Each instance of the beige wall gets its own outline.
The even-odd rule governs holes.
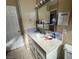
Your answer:
[[[47,5],[47,9],[49,11],[53,10],[53,9],[57,9],[58,8],[58,0],[49,1]],[[54,2],[55,1],[55,2]]]
[[[50,18],[50,14],[48,10],[47,12],[47,5],[46,5],[42,6],[42,7],[38,9],[38,15],[40,20],[48,20],[48,22]]]
[[[68,25],[67,29],[67,33],[65,33],[63,34],[64,42],[64,43],[68,43],[71,44],[72,40],[72,0],[59,0],[59,3],[58,8],[59,6],[58,10],[61,11],[66,11],[70,13]],[[62,28],[60,25],[58,29],[59,30],[60,30],[61,32]]]
[[[71,11],[72,5],[72,0],[58,0],[58,10],[61,11]]]
[[[16,5],[16,0],[6,0],[6,4],[9,5]]]
[[[24,29],[29,29],[27,28],[35,27],[35,22],[36,18],[35,15],[35,8],[34,10],[35,6],[35,1],[33,0],[19,0],[20,11],[21,13],[23,23]]]

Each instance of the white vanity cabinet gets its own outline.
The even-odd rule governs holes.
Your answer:
[[[43,52],[43,49],[39,46],[38,45],[38,44],[34,42],[32,38],[29,37],[29,41],[30,49],[32,53],[33,54],[35,59],[47,59],[45,58],[46,54],[44,50]]]
[[[61,41],[56,41],[50,40],[52,41],[45,41],[43,38],[43,40],[39,38],[37,39],[35,35],[31,33],[32,34],[28,35],[29,39],[30,50],[31,50],[34,56],[34,59],[57,59],[58,48],[59,48],[62,43]]]

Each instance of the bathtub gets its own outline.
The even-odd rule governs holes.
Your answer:
[[[11,39],[10,41],[6,43],[6,49],[7,51],[19,48],[20,47],[24,46],[23,38],[22,35],[18,35],[20,36],[17,36]]]

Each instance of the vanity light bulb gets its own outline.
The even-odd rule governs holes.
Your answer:
[[[40,2],[42,5],[43,1],[41,0]]]
[[[38,5],[35,6],[38,7]]]

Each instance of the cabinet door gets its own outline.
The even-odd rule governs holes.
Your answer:
[[[29,42],[31,51],[35,59],[45,59],[45,55],[44,57],[43,53],[44,55],[43,51],[41,51],[40,47],[39,49],[36,43],[35,45],[35,42],[30,38]]]
[[[37,52],[36,47],[33,43],[33,47],[34,51],[33,49],[35,59],[37,59]]]
[[[29,39],[29,43],[30,49],[35,59],[36,59],[36,49],[33,41],[30,37]]]
[[[45,59],[45,57],[40,50],[37,50],[37,59]]]
[[[37,53],[37,59],[43,59],[43,58],[39,53],[38,51]]]

